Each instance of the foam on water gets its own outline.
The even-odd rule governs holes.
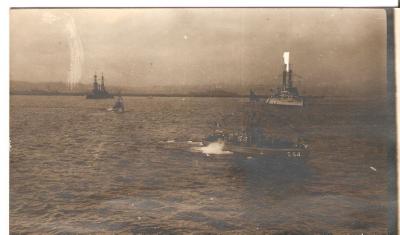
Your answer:
[[[224,143],[222,142],[213,142],[206,146],[202,147],[195,147],[191,149],[195,152],[201,152],[207,155],[213,154],[216,155],[232,154],[232,152],[223,150],[224,146]]]

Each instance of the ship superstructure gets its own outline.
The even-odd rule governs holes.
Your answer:
[[[102,73],[101,81],[100,85],[97,80],[97,76],[95,73],[94,78],[93,87],[91,93],[86,96],[87,99],[102,99],[113,98],[113,95],[107,92],[104,82],[104,77]]]
[[[266,104],[273,105],[298,106],[303,106],[304,102],[303,97],[300,96],[296,87],[293,86],[293,72],[289,62],[289,56],[290,56],[289,52],[283,52],[283,69],[282,82],[282,86],[277,88],[277,90],[271,96],[266,99]]]

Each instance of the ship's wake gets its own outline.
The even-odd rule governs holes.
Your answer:
[[[213,142],[206,146],[202,147],[193,147],[190,149],[194,152],[200,152],[205,154],[208,156],[212,154],[213,155],[217,155],[232,154],[232,152],[223,150],[224,148],[224,143],[222,142]]]

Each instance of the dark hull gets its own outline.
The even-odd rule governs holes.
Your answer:
[[[302,147],[264,147],[248,146],[234,145],[229,143],[225,143],[224,146],[224,151],[229,151],[235,153],[244,154],[252,156],[275,156],[295,158],[302,158],[306,157],[308,154],[308,150]],[[206,145],[210,144],[211,142],[204,141],[203,144]]]

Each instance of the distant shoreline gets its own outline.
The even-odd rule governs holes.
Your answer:
[[[159,94],[155,93],[155,94],[131,93],[127,93],[123,94],[113,94],[111,95],[117,96],[122,95],[120,96],[133,97],[207,97],[226,98],[246,98],[249,96],[247,95],[218,95],[196,94]],[[55,93],[46,93],[26,92],[11,92],[10,95],[31,96],[85,96],[88,94],[84,93],[59,93],[61,92]]]
[[[237,94],[227,95],[218,95],[196,94],[164,94],[156,93],[152,94],[138,93],[124,93],[126,94],[121,94],[121,96],[130,97],[176,97],[183,98],[187,97],[208,98],[247,98],[250,96],[248,95],[241,95]],[[10,92],[10,96],[82,96],[86,97],[87,93],[63,93],[59,92],[55,93],[51,92],[16,92]],[[328,96],[326,96],[302,96],[305,98],[324,98]],[[268,96],[259,96],[259,98],[265,98]],[[115,96],[119,96],[119,94],[111,94]]]

